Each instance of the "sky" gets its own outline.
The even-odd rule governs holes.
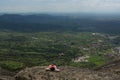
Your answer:
[[[21,12],[25,13],[29,12],[42,13],[40,12],[45,13],[50,12],[65,13],[78,13],[82,12],[91,13],[120,13],[120,0],[0,0],[0,12],[15,13],[23,13]]]

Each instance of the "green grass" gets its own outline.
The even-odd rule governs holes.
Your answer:
[[[17,70],[21,69],[25,66],[48,65],[53,62],[60,66],[67,65],[79,66],[84,67],[88,67],[99,66],[105,63],[107,62],[105,61],[109,61],[109,59],[103,56],[95,55],[91,55],[91,56],[88,60],[90,61],[87,63],[72,63],[72,60],[73,58],[88,54],[98,53],[111,53],[111,51],[110,49],[112,48],[111,43],[109,43],[108,39],[105,38],[99,35],[97,35],[93,36],[92,33],[83,33],[75,32],[77,33],[65,32],[60,32],[62,33],[54,32],[46,32],[28,33],[10,32],[11,33],[5,32],[0,32],[0,66],[1,66],[7,69],[13,70]],[[96,47],[92,46],[93,42],[94,44],[99,43],[104,46],[102,46]],[[63,57],[59,55],[60,53],[64,53]],[[89,48],[89,50],[83,50],[83,48]],[[98,42],[98,40],[102,40],[104,42]],[[103,45],[108,45],[106,46]],[[107,44],[106,42],[107,40]],[[102,55],[104,54],[100,54]]]
[[[9,70],[14,71],[19,70],[25,67],[25,65],[24,64],[20,62],[8,61],[1,61],[0,64],[1,67]]]
[[[69,65],[77,67],[88,68],[93,69],[101,66],[105,64],[110,61],[110,58],[106,57],[102,55],[101,56],[97,54],[94,54],[89,57],[91,58],[86,59],[89,61],[87,62],[73,62]]]
[[[95,64],[96,68],[97,67],[101,66],[110,61],[110,59],[109,58],[102,55],[101,56],[97,54],[93,54],[95,55],[91,55],[89,59],[88,57],[88,61],[93,64]]]
[[[84,68],[88,68],[91,69],[96,66],[95,65],[94,63],[86,62],[81,62],[73,63],[73,62],[69,65],[72,66]]]

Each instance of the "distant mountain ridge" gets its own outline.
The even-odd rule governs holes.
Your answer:
[[[85,15],[81,16],[83,15],[78,16],[70,15],[66,16],[68,15],[58,15],[42,14],[32,14],[28,15],[12,14],[4,14],[0,15],[0,30],[4,31],[4,30],[27,32],[45,31],[71,31],[84,32],[82,31],[89,32],[96,32],[113,33],[119,33],[120,27],[120,17],[114,16],[96,16],[92,15],[92,16]]]

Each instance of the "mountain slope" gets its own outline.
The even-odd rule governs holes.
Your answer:
[[[98,32],[115,33],[119,33],[120,27],[119,28],[120,24],[120,20],[118,15],[118,18],[116,17],[111,18],[111,16],[107,17],[103,16],[105,17],[99,16],[100,17],[94,16],[84,16],[86,15],[77,16],[76,19],[73,15],[73,17],[69,16],[64,16],[60,15],[56,16],[44,14],[39,14],[27,15],[11,14],[3,14],[5,15],[0,15],[0,30],[5,30],[6,32],[6,30],[10,31],[8,30],[17,31],[28,32],[45,31],[78,31],[82,32],[85,31],[94,32]]]
[[[0,80],[14,80],[14,77],[13,77],[16,73],[17,72],[12,72],[4,69],[0,67]]]
[[[38,67],[27,68],[21,71],[15,76],[15,80],[119,80],[120,78],[120,76],[116,74],[107,72],[106,73],[102,72],[92,71],[87,69],[83,69],[74,67],[67,67],[69,66],[63,67],[58,67],[62,70],[59,72],[55,72],[45,71],[44,68],[46,67],[42,67],[36,66]]]
[[[15,75],[15,72],[11,72],[7,70],[5,70],[1,68],[0,69],[0,80],[119,80],[120,78],[120,59],[117,59],[111,62],[106,64],[100,68],[96,71],[97,70],[91,70],[84,68],[85,69],[81,68],[68,66],[61,66],[58,68],[62,71],[58,72],[45,71],[46,66],[37,66],[29,68],[26,68],[22,70]]]
[[[108,63],[107,63],[104,65],[98,68],[95,69],[99,71],[105,72],[108,71],[106,72],[111,72],[117,74],[119,74],[120,76],[120,58],[118,58],[114,60]]]

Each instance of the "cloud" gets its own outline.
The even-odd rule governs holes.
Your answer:
[[[120,0],[0,0],[0,11],[3,12],[1,11],[6,12],[11,12],[9,11],[14,12],[102,12],[100,13],[104,12],[102,13],[109,12],[119,12],[120,6]]]

